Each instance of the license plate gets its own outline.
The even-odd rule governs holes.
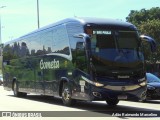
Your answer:
[[[119,100],[123,100],[127,99],[127,95],[119,95],[118,98]]]

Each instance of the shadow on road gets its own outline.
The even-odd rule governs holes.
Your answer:
[[[94,102],[87,102],[79,101],[72,107],[70,108],[75,108],[79,109],[83,111],[85,111],[85,115],[84,112],[77,113],[79,117],[80,116],[90,116],[95,117],[112,116],[114,112],[115,113],[120,112],[120,113],[125,112],[129,113],[134,114],[138,112],[154,112],[154,110],[157,114],[157,111],[153,109],[142,108],[144,107],[142,106],[141,105],[142,103],[139,102],[140,104],[140,106],[138,107],[129,106],[125,105],[117,105],[116,107],[112,108],[108,106],[107,105],[106,103]],[[56,105],[64,106],[61,99],[47,96],[31,95],[29,95],[25,98],[17,98],[20,99],[26,99],[40,102],[47,103],[53,105],[53,104]],[[155,104],[159,104],[160,102],[160,101],[147,101],[148,103]],[[76,112],[72,113],[70,114],[76,114]],[[115,116],[118,117],[123,117],[121,116]],[[9,95],[12,97],[14,96]]]
[[[158,104],[160,104],[160,101],[152,100],[148,100],[146,101],[145,102],[145,103]]]

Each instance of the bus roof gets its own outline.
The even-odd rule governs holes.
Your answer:
[[[76,17],[74,18],[67,18],[63,20],[59,21],[55,23],[53,23],[43,27],[31,32],[16,39],[6,43],[5,44],[16,41],[17,40],[24,38],[24,37],[40,31],[42,31],[46,29],[50,28],[54,26],[56,26],[70,22],[76,22],[84,26],[86,25],[87,26],[96,26],[94,25],[99,26],[114,26],[118,27],[116,26],[127,28],[129,28],[133,30],[136,30],[136,28],[133,24],[119,20],[104,18],[96,18],[82,17],[80,18]]]
[[[80,24],[85,26],[86,25],[97,25],[112,26],[116,26],[127,27],[127,28],[129,27],[133,29],[134,31],[136,28],[133,24],[119,20],[104,18],[94,18],[86,17],[82,17],[80,18],[76,17],[74,18],[68,18],[52,24],[46,26],[39,29],[35,31],[31,32],[32,33],[37,31],[37,32],[51,27],[66,23],[71,22],[75,22],[80,23]]]

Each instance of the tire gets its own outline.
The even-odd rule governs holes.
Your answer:
[[[147,99],[143,99],[145,100],[140,100],[140,102],[145,103],[147,102]]]
[[[71,97],[71,90],[68,83],[66,82],[63,83],[62,94],[62,98],[63,104],[67,106],[71,106],[75,104],[76,100],[73,100]]]
[[[110,99],[110,98],[106,100],[107,103],[109,107],[115,107],[119,102],[120,101],[116,98],[114,99]]]
[[[13,83],[13,93],[15,97],[26,97],[27,93],[19,92],[18,89],[18,85],[16,81]]]

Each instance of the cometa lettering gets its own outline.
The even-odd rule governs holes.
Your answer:
[[[59,61],[57,60],[56,62],[55,58],[53,61],[50,61],[44,62],[42,58],[40,61],[40,69],[54,69],[59,68]]]

